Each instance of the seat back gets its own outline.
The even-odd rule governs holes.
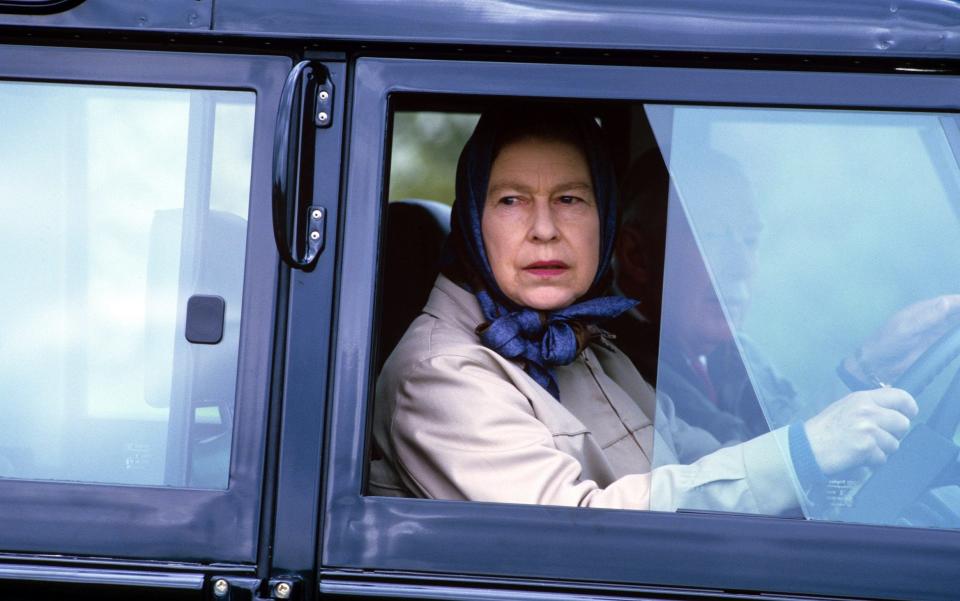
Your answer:
[[[384,261],[381,302],[381,324],[376,365],[377,373],[410,324],[421,311],[426,302],[439,271],[439,259],[450,229],[450,207],[436,201],[416,199],[407,199],[389,203],[387,213],[387,236],[383,253]]]

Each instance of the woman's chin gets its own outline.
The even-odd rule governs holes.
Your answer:
[[[566,290],[559,290],[541,289],[534,293],[521,295],[519,299],[513,299],[523,306],[542,311],[551,311],[567,307],[575,302],[577,296]]]

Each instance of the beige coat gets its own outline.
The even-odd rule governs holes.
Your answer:
[[[421,315],[414,321],[386,363],[378,381],[373,433],[385,457],[371,465],[370,493],[381,495],[406,495],[438,499],[662,510],[707,509],[776,515],[796,506],[785,431],[775,431],[738,445],[718,450],[689,465],[670,465],[683,445],[716,448],[720,445],[704,431],[689,426],[674,416],[672,403],[666,397],[657,402],[653,392],[626,357],[609,343],[593,344],[571,364],[555,370],[562,402],[558,402],[515,363],[481,345],[474,329],[484,319],[475,296],[440,275]],[[650,415],[657,418],[656,434]]]

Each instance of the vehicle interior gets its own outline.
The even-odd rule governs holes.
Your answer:
[[[872,136],[882,135],[884,114],[850,114],[809,111],[740,111],[703,107],[702,112],[714,111],[714,123],[709,123],[692,108],[688,124],[668,107],[627,103],[594,104],[616,161],[622,191],[641,200],[632,203],[627,220],[642,221],[644,227],[620,233],[643,239],[644,269],[658,279],[649,284],[667,312],[661,322],[660,302],[640,303],[649,321],[659,325],[652,337],[614,332],[643,375],[655,385],[659,374],[680,412],[685,398],[708,392],[717,403],[715,387],[736,387],[735,402],[751,404],[689,418],[720,421],[691,422],[720,436],[727,432],[721,422],[739,410],[741,420],[751,421],[732,443],[810,416],[847,391],[834,369],[844,359],[851,332],[835,331],[832,349],[816,368],[775,339],[792,326],[775,317],[775,303],[763,297],[780,286],[784,269],[815,271],[808,261],[777,266],[776,258],[766,254],[768,229],[779,227],[778,236],[798,235],[797,245],[809,244],[806,231],[798,231],[783,219],[796,218],[792,199],[770,198],[769,203],[784,202],[781,212],[764,208],[767,199],[756,193],[767,186],[754,167],[740,163],[758,158],[749,136],[771,135],[761,129],[817,138],[822,121],[837,128],[845,118]],[[375,366],[378,370],[422,305],[439,268],[439,258],[449,227],[449,207],[458,152],[484,106],[505,101],[400,96],[393,100],[391,158],[380,293],[381,317]],[[958,494],[952,459],[958,422],[952,403],[937,400],[952,397],[948,365],[957,365],[951,328],[897,382],[920,397],[924,415],[940,434],[928,435],[926,426],[918,427],[902,452],[865,484],[863,475],[850,474],[830,482],[825,500],[803,507],[806,518],[937,527],[959,525]],[[697,293],[711,299],[692,310],[708,331],[711,310],[717,310],[720,329],[730,329],[736,344],[712,354],[706,381],[692,371],[678,375],[676,357],[685,330],[670,315]],[[681,262],[683,232],[694,232],[697,268]],[[709,271],[707,292],[699,291],[683,279],[689,269]],[[681,146],[683,127],[690,129],[686,139],[722,148],[698,156],[692,147]],[[662,159],[665,154],[671,162],[670,211],[672,227],[667,228],[668,184],[655,181],[668,177]],[[955,165],[930,177],[953,187],[957,181]],[[850,319],[834,298],[824,319]],[[924,142],[930,157],[952,150],[935,139]],[[926,281],[919,285],[941,295],[950,291],[949,284]],[[777,362],[766,357],[757,340],[776,346]],[[914,298],[890,299],[890,308],[923,297],[919,291]],[[860,318],[868,324],[881,321],[882,313]],[[702,160],[699,172],[690,171],[690,160]],[[810,227],[824,228],[824,211]],[[371,460],[380,459],[380,451],[371,443]],[[716,192],[717,181],[725,181],[727,192]],[[725,126],[732,132],[729,139],[718,138]],[[943,206],[952,213],[957,207],[948,200]],[[695,132],[698,120],[710,131]],[[755,204],[763,215],[755,226]],[[949,132],[957,125],[940,119]],[[734,221],[716,212],[720,206]],[[956,212],[947,223],[956,228]],[[849,163],[873,158],[846,158]],[[916,122],[923,131],[932,124]],[[798,169],[811,168],[799,161]]]

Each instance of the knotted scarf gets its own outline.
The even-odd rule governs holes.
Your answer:
[[[612,165],[606,155],[600,127],[588,113],[573,108],[550,105],[531,104],[514,106],[484,113],[461,153],[457,169],[456,196],[451,215],[451,232],[442,262],[444,272],[476,295],[487,322],[478,328],[481,343],[508,359],[519,361],[530,376],[559,400],[559,391],[553,368],[571,363],[586,343],[590,326],[617,316],[635,305],[636,301],[618,296],[597,297],[610,284],[609,272],[616,226],[616,186]],[[537,124],[549,134],[550,123],[562,123],[565,130],[575,132],[577,145],[585,154],[591,175],[599,215],[601,239],[598,269],[590,289],[578,302],[557,310],[541,311],[518,305],[504,294],[495,280],[483,243],[481,223],[490,171],[505,136],[516,135],[517,130],[537,136]]]

